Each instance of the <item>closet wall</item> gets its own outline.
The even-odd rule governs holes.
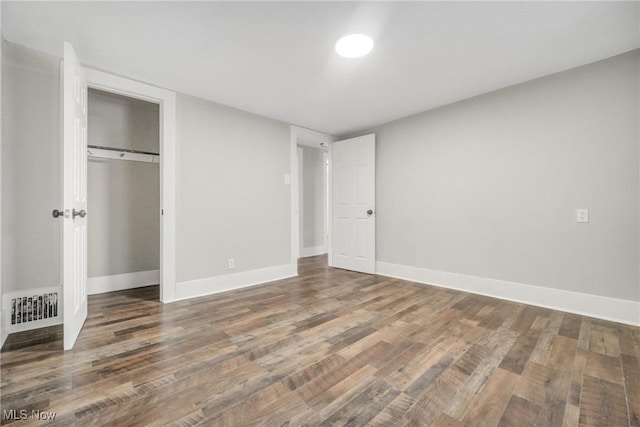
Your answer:
[[[97,292],[95,278],[103,278],[102,282],[113,276],[137,272],[153,272],[159,269],[160,192],[159,185],[159,164],[119,160],[96,159],[90,157],[88,163],[88,262],[89,292]],[[90,89],[88,102],[89,108],[88,144],[94,145],[159,153],[159,105]],[[146,283],[135,283],[135,277],[129,279],[124,287],[132,287]]]

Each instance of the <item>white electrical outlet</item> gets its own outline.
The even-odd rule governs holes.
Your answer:
[[[588,209],[577,209],[577,215],[576,222],[581,223],[588,223],[589,221],[589,214]]]
[[[228,269],[234,269],[235,267],[235,259],[233,258],[229,258],[228,261]]]

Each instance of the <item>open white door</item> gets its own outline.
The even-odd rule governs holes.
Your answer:
[[[331,155],[331,188],[332,192],[331,201],[331,242],[332,249],[331,258],[331,266],[371,274],[375,273],[375,134],[371,134],[360,137],[339,141],[332,144]]]
[[[64,214],[63,237],[63,268],[64,350],[72,348],[87,317],[87,221],[86,217],[87,201],[87,82],[83,69],[71,44],[64,42],[63,89],[63,192]]]

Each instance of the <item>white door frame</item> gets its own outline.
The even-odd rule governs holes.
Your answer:
[[[176,300],[176,241],[175,232],[176,210],[176,98],[175,92],[89,68],[85,68],[89,87],[154,103],[159,105],[160,119],[159,147],[160,153],[160,200],[161,204],[160,235],[160,299],[164,304]]]
[[[299,257],[300,235],[299,225],[300,223],[299,200],[299,190],[300,184],[298,168],[298,144],[303,145],[312,146],[320,148],[321,144],[325,144],[329,151],[331,150],[331,143],[337,139],[333,136],[298,126],[290,125],[290,151],[291,191],[291,256],[290,263],[297,273],[297,261]],[[326,244],[329,252],[329,257],[331,257],[330,246],[330,240]],[[331,229],[329,228],[328,232],[330,239]],[[326,221],[330,221],[329,217]]]
[[[301,201],[301,195],[303,196],[301,191],[304,187],[304,178],[303,174],[304,169],[303,148],[299,145],[297,145],[297,151],[296,149],[298,166],[297,165],[298,177],[298,216],[299,220],[298,227],[299,232],[298,241],[298,253],[300,257],[303,248],[303,227],[302,220],[304,217],[304,204],[302,199]]]

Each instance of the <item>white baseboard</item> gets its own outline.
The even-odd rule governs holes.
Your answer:
[[[376,262],[376,274],[391,277],[493,297],[587,316],[633,325],[640,326],[640,301],[633,301],[544,287],[535,286],[512,282],[433,270],[384,262]]]
[[[148,271],[143,271],[96,277],[88,278],[87,287],[87,291],[88,295],[92,295],[115,291],[123,290],[159,284],[160,277],[159,270],[150,270]]]
[[[300,252],[300,256],[301,258],[314,256],[321,255],[327,253],[326,246],[324,245],[320,245],[318,246],[301,248]]]
[[[12,325],[8,325],[8,330],[5,331],[6,336],[13,333],[20,332],[52,326],[59,325],[63,324],[63,316],[60,314],[59,316],[48,319],[45,319],[32,322],[18,324]],[[59,306],[62,307],[62,305]]]
[[[176,300],[180,300],[213,294],[260,284],[292,277],[297,275],[297,265],[291,264],[281,265],[253,270],[183,282],[178,282],[176,286]]]

